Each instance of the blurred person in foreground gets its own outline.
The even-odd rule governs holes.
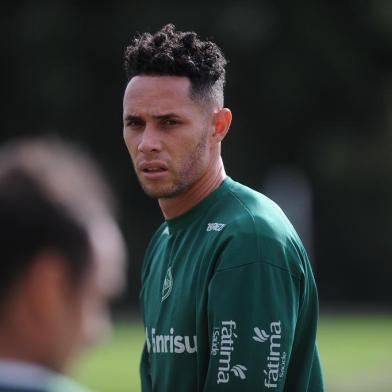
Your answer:
[[[125,52],[125,63],[128,79],[123,102],[124,138],[140,183],[147,195],[157,198],[165,220],[153,237],[146,252],[142,273],[141,303],[146,336],[146,342],[141,363],[142,391],[291,391],[323,391],[323,386],[318,353],[315,342],[318,316],[318,302],[315,282],[305,250],[296,232],[280,208],[266,197],[226,176],[221,156],[221,143],[229,129],[232,117],[230,110],[224,107],[225,58],[215,43],[201,40],[194,32],[177,32],[172,24],[153,35],[145,33],[133,39]]]
[[[97,341],[106,333],[109,326],[107,303],[109,298],[116,294],[123,284],[125,260],[125,249],[122,237],[113,217],[112,195],[94,165],[83,153],[59,141],[36,139],[11,143],[0,148],[0,233],[2,241],[2,271],[0,277],[0,391],[14,392],[31,391],[37,392],[86,391],[63,374],[72,360],[82,347]]]

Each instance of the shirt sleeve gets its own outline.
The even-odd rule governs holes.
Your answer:
[[[297,319],[300,307],[301,287],[300,278],[292,275],[285,269],[272,264],[267,261],[253,261],[239,266],[217,271],[210,282],[208,306],[208,325],[211,348],[207,375],[203,391],[283,391],[285,387],[285,380],[295,337]]]

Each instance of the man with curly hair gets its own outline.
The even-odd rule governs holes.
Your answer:
[[[165,220],[153,237],[146,252],[142,273],[141,302],[146,339],[141,365],[142,391],[149,391],[313,391],[323,391],[319,358],[315,342],[318,313],[317,291],[308,258],[298,235],[279,207],[266,197],[234,181],[226,175],[221,156],[221,143],[228,131],[232,117],[230,110],[224,107],[225,57],[215,43],[201,40],[196,33],[177,31],[173,25],[167,25],[155,34],[145,33],[133,39],[125,52],[125,64],[128,80],[123,103],[124,138],[140,183],[147,195],[157,198]]]

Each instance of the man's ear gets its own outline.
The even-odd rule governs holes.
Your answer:
[[[213,123],[214,129],[213,138],[215,138],[216,142],[219,143],[223,140],[227,133],[229,129],[232,119],[232,114],[231,112],[228,108],[224,108],[214,113]]]

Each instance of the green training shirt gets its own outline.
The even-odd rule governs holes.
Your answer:
[[[183,215],[163,223],[153,237],[146,252],[142,274],[141,302],[146,338],[141,364],[142,390],[163,392],[186,391],[308,391],[315,392],[324,391],[319,359],[315,341],[318,316],[318,303],[316,287],[307,255],[296,232],[280,208],[266,197],[226,177],[220,187]]]

